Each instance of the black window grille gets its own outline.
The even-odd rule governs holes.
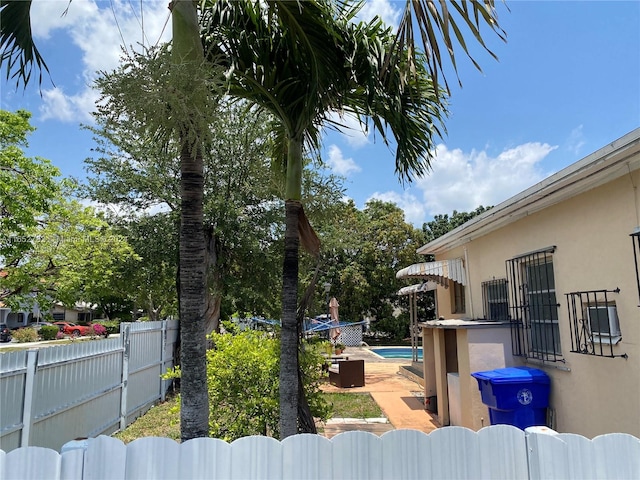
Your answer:
[[[537,359],[543,361],[563,361],[560,339],[558,317],[558,311],[559,305],[556,297],[554,273],[552,257],[555,247],[549,248],[529,253],[516,257],[506,262],[507,272],[510,285],[509,309],[510,313],[512,344],[512,353],[516,356],[520,356]]]
[[[640,227],[637,227],[631,235],[632,242],[633,246],[633,250],[635,267],[636,278],[638,290],[639,300],[638,307],[640,307]]]
[[[484,319],[494,321],[509,321],[507,279],[495,279],[494,280],[488,281],[482,283],[483,307]]]
[[[571,330],[572,352],[577,353],[611,358],[618,357],[627,358],[627,353],[616,354],[614,346],[620,341],[622,334],[620,328],[616,305],[613,297],[619,293],[620,289],[611,290],[600,290],[566,293]]]

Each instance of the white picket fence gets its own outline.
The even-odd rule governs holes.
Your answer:
[[[304,434],[290,437],[282,441],[260,436],[245,437],[230,443],[205,437],[180,444],[167,438],[143,438],[126,445],[116,439],[104,436],[65,445],[61,454],[56,451],[39,447],[22,447],[7,453],[0,451],[0,479],[50,480],[97,479],[125,480],[140,479],[166,480],[183,479],[292,479],[359,479],[366,480],[389,479],[501,479],[508,480],[527,479],[570,480],[609,479],[632,480],[640,478],[640,440],[628,434],[607,434],[591,440],[577,435],[524,432],[512,426],[496,425],[475,432],[462,427],[445,427],[428,434],[412,430],[393,430],[379,437],[367,432],[355,431],[342,433],[330,439],[318,435]]]

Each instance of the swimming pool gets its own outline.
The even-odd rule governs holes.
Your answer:
[[[408,359],[412,359],[412,347],[399,346],[397,347],[381,347],[371,348],[370,351],[384,358]],[[418,347],[418,359],[422,361],[422,347]]]

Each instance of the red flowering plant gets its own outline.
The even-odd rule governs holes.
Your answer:
[[[107,336],[107,331],[105,327],[103,325],[99,324],[93,324],[92,326],[94,334],[94,335],[99,336]]]

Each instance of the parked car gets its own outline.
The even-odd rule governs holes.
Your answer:
[[[3,323],[4,324],[0,324],[0,342],[8,342],[12,339],[10,331],[8,327],[8,325]]]
[[[92,326],[86,326],[74,324],[74,323],[58,321],[53,323],[55,325],[59,327],[60,331],[65,334],[70,335],[76,337],[86,335],[93,335],[93,330]]]

